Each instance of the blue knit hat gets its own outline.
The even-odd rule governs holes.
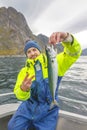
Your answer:
[[[25,55],[27,51],[27,50],[32,47],[37,48],[41,53],[41,48],[40,47],[36,41],[32,41],[30,40],[26,42],[24,49]]]

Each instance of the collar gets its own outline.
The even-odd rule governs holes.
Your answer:
[[[34,59],[28,59],[26,60],[26,64],[28,67],[31,63],[33,66],[36,62],[37,61],[39,60],[40,63],[43,64],[47,62],[47,60],[46,55],[41,53],[41,54]]]

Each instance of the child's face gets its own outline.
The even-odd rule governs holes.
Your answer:
[[[40,51],[36,48],[32,47],[28,49],[26,54],[29,59],[34,59],[38,56],[40,55]]]

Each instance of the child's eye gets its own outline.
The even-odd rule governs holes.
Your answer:
[[[33,51],[36,51],[36,49],[33,49]]]
[[[30,51],[29,49],[28,53],[32,52]]]

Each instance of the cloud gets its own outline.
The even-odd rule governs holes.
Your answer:
[[[11,0],[0,0],[0,6],[4,6],[8,7],[11,6],[13,7],[22,13],[25,17],[29,26],[33,31],[35,33],[43,32],[45,33],[46,31],[48,35],[49,33],[50,32],[60,30],[65,30],[72,32],[74,32],[82,30],[82,28],[85,28],[87,22],[84,21],[87,21],[86,17],[87,1],[87,0],[62,0],[64,1],[58,0],[24,0],[15,0],[17,1]],[[85,13],[84,11],[85,9]]]
[[[30,23],[34,22],[39,16],[50,4],[53,0],[15,0],[17,1],[13,0],[3,0],[5,1],[1,0],[0,2],[0,6],[2,6],[9,7],[9,6],[13,7],[22,13],[23,13],[27,20],[29,20]]]
[[[38,33],[42,33],[48,36],[53,32],[58,31],[65,31],[70,32],[75,34],[78,33],[81,33],[79,35],[81,38],[81,34],[83,36],[86,36],[87,32],[87,15],[86,17],[87,11],[87,0],[52,0],[0,0],[0,7],[5,6],[5,7],[9,7],[10,6],[14,8],[18,11],[22,13],[25,17],[29,26],[33,33],[37,35]],[[85,40],[86,37],[84,37]],[[79,32],[84,32],[82,33]]]
[[[87,21],[86,16],[87,9],[86,4],[87,6],[87,1],[85,0],[84,1],[83,3],[83,0],[77,1],[79,0],[62,0],[64,1],[59,0],[55,0],[54,2],[50,4],[50,6],[43,11],[39,16],[31,25],[31,27],[34,33],[38,34],[39,33],[43,33],[49,35],[53,31],[67,31],[75,33],[80,31],[84,30],[87,22],[85,21]]]
[[[67,19],[67,23],[66,21],[62,26],[63,27],[60,27],[61,30],[68,31],[73,33],[77,33],[82,31],[87,30],[87,17],[86,13],[87,15],[87,10],[86,10],[82,12],[77,15],[76,15],[70,19],[68,21]]]

